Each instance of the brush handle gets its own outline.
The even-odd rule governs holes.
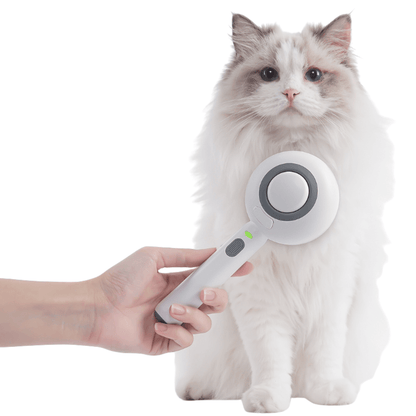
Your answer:
[[[155,312],[155,316],[158,321],[169,324],[183,324],[181,322],[172,317],[169,313],[170,306],[174,303],[199,308],[203,302],[200,299],[200,292],[207,287],[217,287],[223,284],[248,260],[266,243],[267,237],[262,234],[258,227],[253,221],[247,223],[212,255],[198,268],[157,305]]]

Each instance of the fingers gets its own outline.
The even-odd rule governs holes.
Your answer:
[[[184,280],[192,273],[196,270],[194,269],[188,269],[190,270],[179,271],[181,272],[162,273],[158,272],[165,278],[166,281],[171,282],[172,282],[174,286],[172,287],[175,287]]]
[[[243,276],[248,274],[252,272],[254,268],[253,264],[249,262],[245,262],[233,275],[234,276]]]
[[[169,339],[174,342],[169,342],[168,352],[174,352],[190,346],[193,341],[193,334],[207,332],[211,327],[211,319],[205,313],[198,309],[192,307],[175,304],[171,306],[170,311],[171,316],[184,323],[182,326],[174,324],[168,324],[156,323],[154,328],[156,333],[159,335]]]
[[[171,316],[183,322],[183,327],[188,330],[191,334],[204,333],[208,332],[211,328],[212,324],[210,317],[205,313],[199,309],[193,307],[178,305],[172,305],[170,312]]]
[[[161,248],[159,247],[145,247],[140,249],[150,255],[156,261],[157,270],[167,267],[198,267],[212,255],[217,250],[214,248],[210,248],[197,250],[191,249]],[[246,262],[235,272],[233,276],[241,276],[249,274],[254,268],[250,262]],[[181,272],[177,274],[183,275],[185,279],[193,270],[189,271]]]
[[[204,304],[198,309],[193,307],[175,304],[171,306],[170,311],[171,316],[184,323],[181,325],[156,323],[154,329],[157,334],[170,340],[168,347],[168,352],[174,352],[190,346],[193,341],[193,335],[207,332],[211,329],[212,323],[208,313],[219,313],[225,310],[228,300],[228,296],[226,290],[215,288],[206,288],[201,292],[200,297]]]
[[[189,330],[192,334],[199,333],[204,333],[210,330],[212,324],[208,314],[213,313],[219,313],[225,310],[228,300],[228,296],[226,290],[215,288],[207,288],[202,291],[200,295],[203,304],[199,309],[189,306],[179,305],[175,304],[170,307],[170,315],[176,319],[184,323],[183,327]],[[166,337],[170,338],[166,332]],[[166,326],[171,327],[172,325],[168,325]]]
[[[179,325],[174,324],[168,325],[169,324],[155,323],[155,332],[159,335],[164,337],[170,340],[168,347],[168,352],[175,352],[188,347],[193,343],[193,336],[188,330],[183,327]]]
[[[223,289],[213,288],[205,288],[200,294],[200,298],[203,303],[199,309],[201,311],[208,314],[213,313],[220,313],[224,311],[227,305],[228,301],[228,296],[227,292]]]
[[[195,268],[191,269],[180,272],[166,273],[161,273],[165,278],[168,281],[172,280],[176,282],[175,286],[182,282],[184,280],[192,273],[196,270]],[[253,264],[249,262],[245,262],[233,275],[234,276],[243,276],[248,274],[252,272],[254,268]]]
[[[211,248],[199,250],[189,249],[163,248],[155,247],[146,247],[141,249],[153,257],[156,262],[157,270],[167,267],[196,267],[200,265],[214,253],[217,249]]]

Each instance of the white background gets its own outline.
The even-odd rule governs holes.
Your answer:
[[[78,281],[93,278],[144,245],[191,247],[199,208],[192,200],[195,185],[190,158],[216,83],[231,54],[231,12],[244,14],[258,24],[277,23],[286,31],[300,31],[307,22],[327,24],[340,14],[352,12],[352,45],[357,55],[361,81],[382,114],[396,121],[388,131],[395,146],[396,178],[395,199],[386,206],[385,223],[390,239],[389,260],[379,281],[382,303],[391,325],[392,337],[375,377],[364,385],[354,405],[341,407],[321,407],[302,399],[293,400],[287,414],[363,415],[385,413],[404,415],[412,413],[415,387],[414,292],[416,287],[413,263],[415,243],[414,197],[415,103],[414,15],[409,2],[323,1],[220,1],[216,2],[146,1],[0,1],[0,278],[48,281]],[[115,353],[102,349],[77,346],[38,346],[0,349],[0,414],[9,416],[39,413],[46,415],[157,415],[169,412],[186,415],[245,414],[241,401],[184,402],[175,397],[173,354],[156,357]]]

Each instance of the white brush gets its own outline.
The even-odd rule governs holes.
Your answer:
[[[198,268],[157,305],[154,315],[159,322],[183,324],[169,315],[169,308],[173,303],[191,306],[198,308],[202,303],[199,296],[204,287],[216,287],[222,285],[230,277],[269,240],[282,244],[295,245],[307,243],[319,237],[330,227],[336,216],[339,204],[339,191],[336,179],[327,165],[317,157],[307,153],[298,151],[289,151],[276,154],[263,161],[255,170],[251,176],[246,189],[245,202],[247,212],[250,220]]]

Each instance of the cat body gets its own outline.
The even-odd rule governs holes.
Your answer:
[[[292,397],[304,397],[317,404],[345,404],[353,402],[362,382],[373,376],[388,338],[388,326],[379,304],[376,279],[380,276],[386,257],[383,247],[387,241],[381,221],[383,205],[392,195],[392,148],[385,131],[384,123],[359,82],[354,60],[349,48],[351,21],[349,15],[341,16],[326,27],[308,25],[300,34],[283,33],[278,26],[259,27],[243,16],[233,15],[233,38],[235,53],[219,84],[196,152],[197,172],[200,178],[199,200],[203,203],[201,220],[196,237],[197,248],[219,246],[249,220],[245,208],[245,191],[250,175],[263,160],[276,153],[292,150],[304,151],[322,159],[333,171],[340,189],[340,207],[334,223],[321,237],[307,244],[288,246],[269,241],[251,260],[256,268],[247,276],[230,278],[224,285],[229,297],[229,304],[223,313],[211,316],[213,325],[210,331],[195,338],[192,346],[176,354],[176,392],[182,399],[242,399],[246,410],[254,412],[274,412],[286,410]]]

